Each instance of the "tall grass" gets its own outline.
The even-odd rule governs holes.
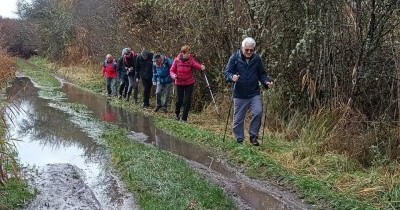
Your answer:
[[[28,191],[26,183],[21,179],[19,165],[16,159],[16,153],[13,144],[9,138],[7,138],[6,133],[7,128],[5,122],[4,116],[6,110],[7,104],[9,104],[12,99],[0,98],[0,209],[15,209],[21,207],[25,201],[34,196]],[[0,92],[3,92],[7,86],[9,81],[15,76],[16,68],[16,64],[15,59],[0,51]]]
[[[9,155],[11,148],[11,144],[7,138],[6,139],[5,133],[6,129],[3,116],[6,108],[5,103],[0,103],[0,116],[1,120],[0,125],[0,185],[5,185],[9,177],[10,172],[13,172],[14,175],[16,175],[15,170],[7,170],[11,167],[8,166],[13,166],[14,160],[12,155]],[[15,65],[15,60],[7,55],[6,53],[0,51],[0,87],[3,91],[7,84],[7,81],[15,75],[16,68]],[[15,168],[14,166],[10,168]]]

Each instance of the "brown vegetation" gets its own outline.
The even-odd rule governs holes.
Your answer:
[[[0,161],[0,185],[4,185],[8,178],[11,173],[16,174],[15,167],[10,171],[10,166],[15,166],[15,162],[13,157],[9,154],[11,150],[10,149],[12,146],[10,142],[6,139],[5,132],[6,128],[5,127],[5,123],[3,117],[4,112],[5,108],[4,104],[0,103]],[[0,88],[5,88],[7,81],[11,78],[15,76],[15,60],[5,53],[0,50]],[[7,165],[8,167],[4,167]]]

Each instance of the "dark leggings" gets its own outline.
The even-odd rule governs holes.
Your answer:
[[[137,84],[136,79],[134,75],[128,75],[128,79],[129,83],[127,94],[127,100],[129,101],[132,91],[133,89],[134,97],[133,95],[135,103],[137,103],[138,97],[138,82]]]
[[[125,97],[127,96],[128,87],[129,83],[128,78],[129,77],[125,76],[121,78],[120,83],[119,91],[119,95]]]
[[[182,114],[182,118],[180,118],[184,121],[187,121],[188,114],[190,110],[191,106],[193,89],[194,85],[189,85],[185,86],[177,85],[177,100],[175,105],[176,107],[175,112],[177,116],[179,116],[182,105],[184,106],[183,112]]]
[[[153,83],[152,85],[152,80],[142,79],[143,89],[143,105],[145,106],[149,106],[149,100],[151,92],[151,90]]]

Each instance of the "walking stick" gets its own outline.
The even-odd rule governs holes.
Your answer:
[[[270,99],[268,91],[267,90],[263,92],[265,93],[266,92],[267,92],[266,95],[267,95],[266,98],[266,102],[264,104],[265,108],[264,117],[263,127],[262,136],[261,142],[263,143],[264,137],[265,124],[267,115],[267,110],[268,104]]]
[[[231,95],[229,108],[226,122],[224,134],[223,139],[223,143],[225,140],[226,135],[228,124],[228,123],[231,112],[233,101],[233,96],[236,84],[235,82],[233,85],[233,87]]]
[[[205,80],[207,84],[207,86],[209,90],[214,104],[218,117],[220,118],[220,116],[217,105],[216,106],[216,102],[211,89],[208,79],[206,75],[206,73],[204,73]]]
[[[267,119],[267,109],[268,97],[268,93],[265,94],[267,95],[266,98],[267,102],[264,103],[265,110],[264,111],[264,116],[263,129],[263,133],[261,139],[261,143],[264,143],[264,134],[265,126],[265,122]]]

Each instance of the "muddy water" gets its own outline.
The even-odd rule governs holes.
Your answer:
[[[106,210],[110,206],[117,206],[124,207],[129,202],[114,183],[119,181],[114,176],[110,176],[110,169],[105,160],[105,151],[102,145],[97,143],[77,126],[69,120],[70,115],[48,106],[49,101],[39,98],[34,90],[18,95],[20,106],[27,112],[18,114],[14,119],[14,126],[11,130],[12,135],[17,139],[24,140],[16,145],[23,163],[42,165],[48,163],[67,162],[75,165],[84,170],[87,175],[87,183],[95,191],[95,195]],[[250,180],[231,168],[222,163],[220,159],[207,151],[197,146],[178,139],[166,134],[154,126],[151,120],[139,113],[135,114],[127,112],[120,108],[112,107],[105,97],[92,94],[65,83],[62,90],[66,95],[67,102],[83,104],[87,106],[94,118],[113,123],[129,130],[131,138],[142,143],[152,144],[160,148],[183,157],[200,165],[215,176],[223,181],[218,183],[232,195],[246,204],[238,207],[253,209],[308,209],[306,206],[289,195],[271,187]],[[13,88],[8,91],[9,96],[15,95],[16,90],[25,86],[29,89],[34,89],[28,79],[22,78],[16,80]]]
[[[128,194],[123,192],[119,186],[121,182],[113,174],[107,160],[104,146],[98,143],[78,126],[69,120],[71,116],[62,111],[49,106],[50,101],[38,97],[38,91],[27,78],[16,78],[11,87],[7,89],[7,96],[13,98],[13,105],[8,108],[6,120],[9,125],[9,134],[11,138],[16,139],[15,144],[22,164],[40,168],[48,164],[61,164],[68,163],[74,165],[83,172],[85,184],[89,186],[99,203],[102,209],[131,209],[134,204],[133,198]]]

